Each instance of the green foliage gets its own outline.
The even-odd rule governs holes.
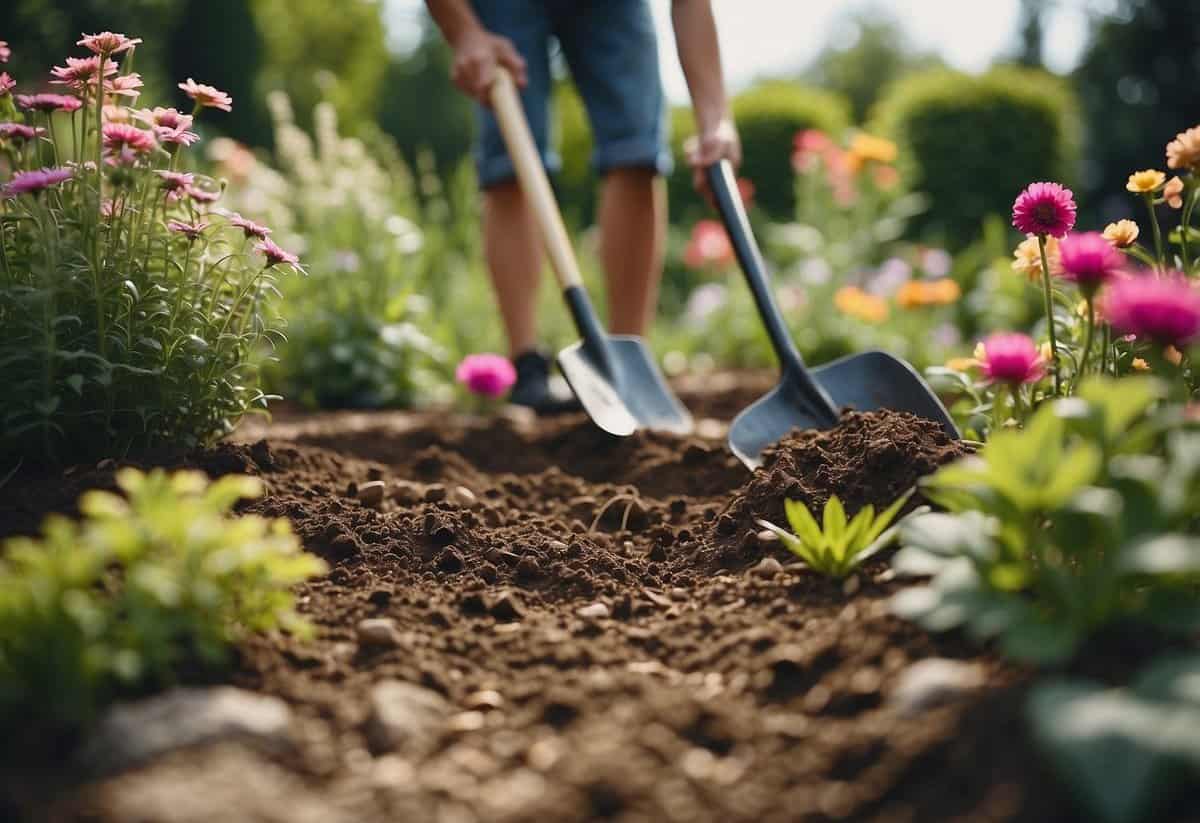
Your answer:
[[[229,646],[246,633],[282,629],[304,633],[308,627],[295,612],[290,587],[324,571],[323,561],[304,552],[286,521],[229,514],[237,500],[262,494],[262,483],[248,476],[230,475],[210,484],[200,472],[142,473],[128,468],[118,473],[117,482],[125,496],[93,490],[80,498],[81,523],[58,516],[47,518],[40,538],[13,538],[6,543],[0,564],[0,715],[11,721],[35,708],[37,721],[69,727],[88,720],[99,706],[122,693],[170,683],[184,665],[226,663]]]
[[[1143,671],[1129,688],[1113,689],[1092,681],[1058,680],[1036,686],[1031,695],[1028,712],[1037,742],[1093,818],[1107,823],[1128,823],[1158,819],[1174,801],[1182,800],[1200,777],[1200,656],[1178,656],[1160,658]]]
[[[873,112],[874,129],[896,140],[901,147],[902,167],[910,188],[929,194],[932,206],[917,227],[942,233],[947,242],[958,249],[974,238],[984,217],[993,213],[1007,214],[1021,188],[1033,180],[1055,180],[1069,184],[1076,178],[1080,131],[1077,102],[1062,81],[1047,73],[1005,67],[977,77],[950,71],[934,70],[911,75],[895,83]]]
[[[934,576],[931,582],[897,594],[894,610],[936,632],[962,626],[981,638],[998,637],[1005,654],[1041,663],[1066,660],[1090,634],[1119,620],[1143,621],[1178,630],[1200,626],[1200,603],[1194,595],[1200,568],[1200,540],[1192,535],[1200,509],[1200,433],[1164,413],[1149,414],[1163,387],[1151,378],[1092,379],[1081,384],[1078,396],[1042,405],[1024,431],[998,431],[977,455],[941,469],[924,484],[925,495],[949,511],[912,519],[901,532],[902,549],[893,562],[900,573]]]
[[[279,325],[263,304],[279,273],[293,268],[265,262],[252,243],[213,212],[208,201],[219,197],[219,183],[200,176],[168,198],[159,170],[179,167],[188,151],[170,142],[115,156],[97,138],[97,108],[93,103],[72,114],[30,117],[35,125],[48,129],[48,137],[22,150],[5,149],[15,171],[79,161],[70,179],[48,189],[4,198],[0,208],[0,358],[7,388],[0,402],[0,458],[27,457],[42,461],[73,461],[154,448],[181,448],[206,443],[228,432],[246,410],[265,408],[267,398],[259,388],[258,358]],[[195,224],[192,234],[171,229],[172,223]],[[0,110],[11,112],[11,99],[0,96]]]
[[[794,534],[766,521],[758,521],[761,525],[778,535],[786,547],[809,567],[822,574],[839,580],[846,577],[865,561],[887,546],[893,538],[895,530],[888,527],[912,494],[911,490],[876,516],[874,507],[869,504],[859,510],[853,518],[848,518],[840,499],[836,496],[831,497],[824,507],[822,521],[820,525],[802,502],[785,500],[785,510]]]

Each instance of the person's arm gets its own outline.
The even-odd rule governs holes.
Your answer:
[[[672,19],[680,63],[692,98],[697,134],[685,147],[688,162],[692,166],[694,181],[698,189],[705,190],[704,169],[724,157],[737,166],[741,160],[741,146],[726,96],[718,38],[710,0],[672,0]]]
[[[508,38],[493,34],[485,29],[472,9],[468,0],[425,0],[431,15],[454,52],[452,80],[460,90],[489,106],[489,92],[495,76],[496,65],[502,65],[509,70],[520,87],[526,84],[526,68],[524,60]]]

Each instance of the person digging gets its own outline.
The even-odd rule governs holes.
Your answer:
[[[551,380],[549,360],[538,347],[536,307],[541,278],[542,250],[535,217],[519,184],[489,100],[500,67],[513,75],[543,166],[552,174],[561,163],[548,144],[552,85],[550,59],[552,39],[557,42],[585,106],[594,139],[593,165],[603,180],[599,201],[600,254],[607,287],[611,333],[644,336],[654,315],[663,264],[667,211],[664,177],[672,171],[672,159],[667,142],[667,107],[659,73],[657,38],[648,0],[426,0],[430,13],[453,50],[454,85],[477,101],[476,171],[483,194],[483,228],[485,256],[517,376],[509,400],[546,415],[579,408],[563,381]],[[684,147],[697,189],[705,190],[705,169],[723,158],[738,166],[742,151],[725,92],[717,33],[710,0],[672,0],[672,18],[678,54],[692,100],[698,134]]]

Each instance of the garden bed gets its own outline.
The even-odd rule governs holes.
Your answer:
[[[964,451],[929,424],[897,414],[849,415],[838,430],[789,438],[753,477],[723,446],[723,420],[770,385],[759,378],[736,378],[684,393],[704,435],[683,439],[653,433],[613,440],[578,416],[547,423],[508,412],[490,420],[425,413],[284,414],[271,424],[245,424],[232,442],[177,462],[217,475],[239,471],[261,476],[269,492],[248,510],[289,519],[309,550],[327,559],[333,570],[300,590],[300,609],[318,628],[314,641],[262,637],[247,644],[228,683],[286,701],[286,723],[276,745],[216,738],[104,777],[58,751],[53,764],[27,761],[3,787],[10,804],[63,820],[223,820],[234,807],[244,820],[946,820],[1075,820],[1068,796],[1034,755],[1022,713],[1027,675],[955,635],[933,636],[888,614],[888,599],[901,585],[878,559],[841,584],[802,571],[778,544],[759,537],[756,517],[782,523],[784,495],[818,506],[835,493],[853,510],[868,503],[885,507],[918,478]],[[47,511],[69,511],[82,489],[112,486],[113,463],[47,475],[26,471],[0,497],[0,533],[31,532]],[[411,683],[429,691],[424,723],[389,719],[384,681]],[[1111,660],[1089,657],[1089,673],[1101,673],[1126,652],[1109,644]]]

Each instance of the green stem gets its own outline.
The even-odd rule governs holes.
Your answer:
[[[1183,262],[1184,275],[1190,275],[1193,263],[1188,237],[1192,216],[1200,189],[1187,192],[1182,215],[1180,228]]]
[[[1078,379],[1086,375],[1092,346],[1095,323],[1094,300],[1094,294],[1088,292],[1085,296],[1087,308],[1087,322],[1084,346],[1081,358],[1079,373],[1076,380],[1076,386],[1078,383]]]
[[[1056,396],[1061,395],[1061,388],[1059,370],[1059,363],[1050,280],[1051,273],[1046,250],[1046,234],[1037,235],[1042,268],[1042,281],[1044,289],[1044,308],[1048,325],[1048,334],[1051,351],[1051,367],[1054,378],[1054,391]]]
[[[1108,360],[1111,348],[1111,327],[1105,322],[1103,332],[1102,354],[1101,363],[1101,374],[1106,376],[1108,369]]]
[[[1154,197],[1153,193],[1147,193],[1144,195],[1150,216],[1151,225],[1152,227],[1159,270],[1164,270],[1166,265],[1162,233],[1154,203]]]

